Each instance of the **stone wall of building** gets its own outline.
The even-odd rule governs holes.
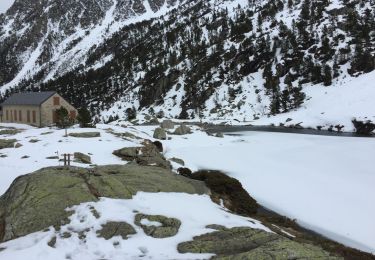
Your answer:
[[[44,102],[41,106],[41,112],[42,120],[41,124],[42,126],[46,126],[54,124],[56,120],[54,114],[57,109],[61,108],[61,106],[67,109],[70,115],[74,120],[78,114],[77,110],[58,94],[56,93]]]
[[[4,105],[3,107],[2,114],[3,112],[2,118],[2,122],[11,123],[16,123],[29,124],[35,126],[40,126],[41,124],[41,114],[40,107],[38,106],[8,105]]]

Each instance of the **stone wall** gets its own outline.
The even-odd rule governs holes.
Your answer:
[[[40,107],[38,106],[32,106],[10,105],[6,105],[4,106],[3,107],[3,112],[2,121],[0,122],[12,123],[16,123],[29,124],[35,126],[40,126],[41,121],[40,118],[41,118]]]
[[[42,126],[46,126],[54,124],[54,112],[62,106],[67,109],[70,115],[75,119],[75,118],[78,114],[77,110],[58,94],[56,93],[47,100],[41,105],[41,110],[42,120],[41,124]],[[58,98],[59,102],[55,104],[55,98]]]

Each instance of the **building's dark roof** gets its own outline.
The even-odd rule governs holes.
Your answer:
[[[11,96],[7,99],[1,104],[2,106],[7,105],[40,105],[57,92],[53,91],[48,91],[46,92],[32,92],[16,93]]]

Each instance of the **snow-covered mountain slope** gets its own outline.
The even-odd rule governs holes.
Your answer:
[[[264,117],[259,120],[252,121],[251,124],[262,125],[267,125],[271,124],[278,125],[282,124],[289,126],[298,124],[303,127],[315,128],[320,126],[324,129],[328,129],[332,126],[334,131],[337,130],[336,126],[343,126],[342,131],[356,131],[351,121],[355,118],[358,120],[375,122],[375,107],[374,103],[375,93],[375,89],[374,85],[375,79],[375,71],[355,78],[350,78],[337,83],[330,87],[326,87],[321,85],[317,85],[309,86],[304,88],[307,98],[305,102],[300,108],[290,112],[268,117]]]
[[[144,1],[138,0],[133,1],[127,0],[83,0],[57,1],[45,0],[37,2],[33,1],[16,0],[4,16],[0,18],[0,41],[2,62],[0,72],[1,92],[17,85],[23,80],[36,75],[42,71],[44,80],[52,79],[85,64],[90,49],[99,44],[126,25],[162,15],[179,3],[175,0],[148,0]]]
[[[122,4],[104,0],[90,3],[99,10],[93,12],[97,18],[83,18],[76,22],[68,18],[60,17],[58,26],[46,15],[44,33],[40,34],[38,40],[28,39],[35,47],[26,48],[20,43],[27,28],[20,26],[15,31],[20,38],[7,36],[20,7],[16,4],[2,17],[3,31],[0,41],[14,44],[24,52],[11,52],[15,47],[4,49],[0,54],[6,62],[0,69],[0,91],[7,96],[11,91],[38,90],[57,90],[78,107],[89,107],[99,120],[108,121],[136,114],[141,119],[145,114],[185,119],[203,118],[225,120],[267,122],[269,116],[280,115],[281,119],[287,115],[306,108],[315,110],[317,100],[326,92],[341,92],[341,86],[350,84],[375,69],[375,36],[374,1],[320,0],[258,1],[232,0],[147,2],[143,2],[144,12],[131,12],[124,16],[118,12],[119,6],[127,10],[134,9],[134,5],[126,7]],[[369,104],[354,110],[345,110],[344,120],[316,121],[326,129],[332,124],[343,124],[348,130],[348,117],[372,117]],[[328,106],[340,106],[340,100],[334,98],[321,101]],[[44,12],[55,17],[61,15],[43,7]],[[365,90],[355,95],[371,96],[374,92]],[[50,34],[48,28],[60,37],[43,37]],[[342,91],[343,100],[353,98]]]

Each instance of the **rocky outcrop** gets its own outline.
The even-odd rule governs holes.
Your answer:
[[[106,224],[102,225],[102,227],[98,232],[97,230],[98,237],[102,237],[106,239],[107,240],[111,238],[116,236],[120,236],[124,239],[127,239],[129,235],[136,234],[136,232],[134,228],[129,224],[125,222],[107,222]]]
[[[375,125],[373,122],[369,121],[364,122],[362,121],[357,121],[355,118],[352,122],[356,130],[357,135],[358,134],[365,135],[371,135],[371,134],[375,129]]]
[[[0,130],[0,135],[13,135],[17,134],[21,132],[21,130],[15,129],[3,129],[5,130]]]
[[[247,215],[252,215],[256,213],[258,208],[258,204],[247,192],[242,186],[240,182],[234,178],[232,178],[223,173],[219,171],[202,170],[194,173],[189,177],[194,179],[204,181],[207,186],[212,192],[211,196],[212,200],[219,204],[221,200],[225,207],[229,209],[238,214]]]
[[[173,134],[178,135],[184,135],[192,133],[191,129],[189,129],[191,128],[187,126],[183,124],[177,128],[174,132]]]
[[[175,125],[173,121],[169,120],[165,120],[160,124],[161,128],[166,129],[174,129]]]
[[[181,165],[184,166],[185,164],[185,162],[181,159],[173,157],[174,158],[170,158],[169,160],[176,163]]]
[[[209,228],[214,228],[219,230],[214,232],[195,237],[192,241],[182,243],[177,246],[180,253],[209,253],[216,254],[215,259],[228,259],[232,260],[239,259],[321,259],[342,259],[331,255],[320,247],[309,244],[296,242],[277,234],[268,232],[261,230],[245,227],[227,228],[215,225],[210,225]]]
[[[140,165],[148,166],[146,165],[156,166],[168,169],[172,168],[171,167],[170,162],[166,160],[164,156],[160,152],[160,148],[153,143],[149,141],[144,141],[144,146],[140,147],[127,147],[114,151],[113,154],[125,160],[129,161],[133,161]]]
[[[154,131],[153,138],[161,140],[166,140],[167,138],[167,136],[165,130],[162,128],[156,128]]]
[[[160,167],[147,167],[131,164],[122,166],[118,165],[102,166],[90,169],[74,167],[51,167],[42,169],[31,174],[18,177],[4,195],[0,197],[0,241],[5,241],[29,234],[46,228],[50,226],[63,224],[71,213],[64,209],[84,202],[97,201],[99,197],[129,199],[139,191],[150,192],[183,192],[193,194],[208,194],[208,190],[202,182],[182,177]]]
[[[91,164],[91,158],[90,156],[83,153],[77,152],[74,153],[74,158],[76,162],[87,164]]]
[[[158,215],[151,215],[137,214],[135,217],[135,224],[141,227],[145,233],[149,236],[156,238],[162,238],[171,237],[177,234],[178,230],[181,225],[181,221],[175,218],[169,218],[164,216]],[[144,224],[143,220],[147,222],[147,224]]]
[[[0,149],[9,148],[13,148],[15,144],[18,141],[15,139],[0,139]]]
[[[79,133],[70,133],[69,136],[79,138],[92,138],[99,137],[101,136],[100,132],[83,132]]]

